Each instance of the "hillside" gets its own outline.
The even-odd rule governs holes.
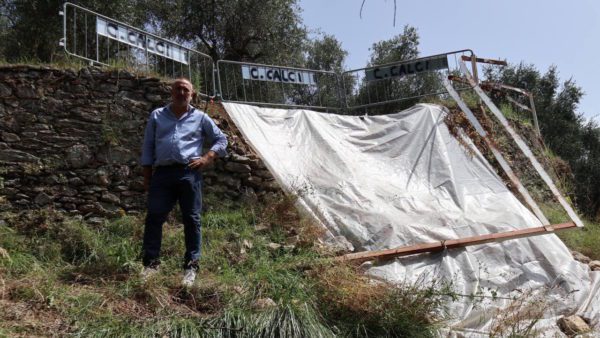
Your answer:
[[[293,196],[285,196],[258,156],[251,150],[219,104],[205,106],[229,137],[231,156],[206,173],[203,254],[199,283],[191,290],[180,289],[178,253],[183,252],[182,229],[175,216],[169,220],[164,239],[165,262],[158,278],[145,285],[139,277],[141,266],[138,255],[142,233],[143,196],[137,163],[141,133],[148,111],[168,99],[168,87],[160,79],[139,77],[135,74],[116,70],[105,72],[95,68],[75,70],[25,66],[7,66],[0,69],[0,111],[2,179],[0,241],[0,335],[15,336],[77,335],[82,336],[302,336],[430,336],[452,316],[444,311],[446,302],[470,296],[454,290],[451,281],[395,286],[363,277],[360,268],[333,263],[331,258],[344,252],[342,248],[325,246],[320,240],[323,230],[297,213]],[[506,137],[490,123],[496,142],[507,155],[537,199],[543,202],[552,223],[565,219],[546,191]],[[572,248],[594,259],[600,259],[595,246],[600,236],[600,225],[591,222],[586,229],[561,235]],[[531,324],[537,320],[535,312],[519,317],[506,317],[493,326],[498,335],[531,333]],[[568,182],[570,172],[560,159],[551,158],[543,163],[562,182]],[[529,144],[541,159],[547,152],[537,139],[529,137]],[[458,111],[447,125],[468,128]],[[526,310],[535,305],[536,299],[519,299],[520,308]],[[523,135],[533,135],[529,126],[514,120]]]
[[[145,285],[140,278],[139,250],[143,228],[143,195],[137,162],[141,133],[148,112],[168,99],[168,86],[156,78],[146,78],[124,71],[104,71],[94,68],[76,70],[37,66],[3,66],[0,70],[0,127],[2,131],[2,180],[0,232],[0,335],[13,336],[79,335],[86,336],[315,336],[347,335],[353,333],[430,335],[439,317],[432,314],[442,302],[443,295],[433,294],[434,286],[393,287],[385,284],[373,285],[353,267],[330,263],[328,258],[340,253],[338,249],[326,247],[317,240],[322,230],[297,214],[291,197],[285,197],[268,172],[242,139],[219,105],[200,102],[228,135],[230,156],[205,173],[203,255],[198,286],[189,291],[181,289],[177,254],[183,250],[182,229],[174,215],[166,226],[163,251],[167,257],[159,278]]]

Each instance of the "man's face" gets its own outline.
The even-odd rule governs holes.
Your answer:
[[[190,103],[193,97],[194,92],[193,87],[190,82],[183,80],[178,80],[173,83],[171,92],[172,96],[172,101],[174,105],[182,107],[185,106],[187,107]]]

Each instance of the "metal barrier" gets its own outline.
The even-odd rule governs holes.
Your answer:
[[[200,52],[92,11],[71,3],[65,2],[61,14],[63,18],[63,36],[60,42],[66,53],[94,64],[109,66],[130,67],[147,72],[171,78],[188,77],[194,85],[199,95],[206,97],[214,95],[214,64],[210,56]]]
[[[460,74],[460,56],[465,55],[473,56],[473,51],[469,49],[455,51],[419,58],[350,70],[342,73],[342,81],[346,95],[346,110],[363,110],[367,112],[391,112],[415,104],[422,97],[448,94],[442,82],[449,76],[455,74]],[[459,91],[472,87],[465,84],[463,88],[455,88]]]
[[[218,86],[221,97],[224,101],[281,107],[290,107],[295,108],[299,107],[330,111],[339,111],[344,105],[338,73],[333,72],[291,67],[239,62],[224,60],[218,60],[217,64]]]
[[[60,42],[66,53],[94,64],[122,67],[130,67],[169,78],[188,77],[195,86],[200,96],[207,97],[219,94],[224,101],[283,107],[301,107],[319,110],[349,112],[363,109],[368,112],[388,113],[416,103],[420,97],[447,94],[442,82],[450,75],[460,74],[459,63],[460,56],[473,56],[473,52],[467,49],[409,60],[351,70],[341,73],[301,68],[218,60],[216,68],[211,57],[203,53],[71,3],[66,2],[63,7],[63,37]],[[464,88],[455,88],[459,91],[471,87],[463,84]]]

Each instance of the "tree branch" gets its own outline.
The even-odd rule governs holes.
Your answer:
[[[363,0],[361,5],[359,14],[359,18],[362,19],[362,13],[366,0]]]

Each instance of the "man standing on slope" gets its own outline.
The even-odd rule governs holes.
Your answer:
[[[146,126],[143,145],[141,163],[143,167],[144,187],[148,192],[147,211],[143,243],[143,269],[142,276],[145,280],[158,271],[162,234],[162,227],[168,215],[178,200],[184,225],[185,245],[186,249],[183,262],[184,274],[182,285],[188,287],[193,285],[196,275],[201,248],[201,233],[202,177],[200,171],[215,161],[217,157],[226,155],[227,138],[207,114],[190,105],[195,93],[191,82],[184,78],[178,78],[171,85],[171,103],[152,112]],[[202,155],[204,141],[207,141],[208,151]]]

